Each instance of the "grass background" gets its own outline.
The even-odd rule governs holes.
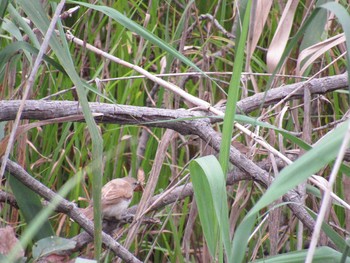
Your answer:
[[[250,10],[249,1],[123,1],[77,2],[69,1],[64,10],[77,6],[81,9],[59,22],[61,32],[69,30],[78,38],[121,59],[141,67],[151,73],[170,72],[176,74],[163,79],[179,86],[194,96],[205,100],[214,105],[229,95],[226,112],[234,112],[236,101],[281,85],[297,82],[304,78],[338,75],[346,70],[346,59],[340,55],[348,49],[345,43],[322,42],[345,31],[342,25],[323,9],[314,9],[315,2],[318,6],[328,1],[303,1],[294,8],[283,2],[272,1],[270,9],[266,11],[254,3],[251,10],[262,10],[255,15],[245,16],[245,10]],[[99,181],[103,184],[114,178],[130,174],[136,177],[140,166],[148,176],[152,168],[158,144],[165,130],[158,128],[147,128],[149,135],[143,155],[138,157],[137,149],[142,131],[146,127],[109,124],[82,123],[67,123],[46,125],[32,129],[16,141],[11,156],[27,169],[29,173],[56,192],[72,177],[82,171],[84,179],[65,196],[83,208],[92,196],[92,187],[97,196]],[[97,55],[83,47],[67,42],[62,34],[53,36],[46,55],[54,61],[45,60],[38,71],[29,98],[38,100],[49,97],[53,100],[79,100],[84,105],[82,98],[86,95],[87,101],[113,102],[119,104],[168,108],[189,108],[188,103],[146,78],[131,78],[137,74],[134,70]],[[1,99],[21,99],[25,79],[30,73],[37,53],[33,49],[39,50],[42,37],[38,31],[45,31],[56,7],[56,1],[44,1],[42,5],[35,1],[36,9],[24,1],[2,2],[1,15],[0,61]],[[210,257],[202,231],[203,223],[193,213],[192,198],[188,198],[153,214],[164,223],[151,229],[142,228],[139,236],[132,244],[131,249],[140,259],[147,258],[154,262],[171,261],[204,261]],[[208,149],[193,136],[180,136],[170,144],[155,192],[159,193],[188,173],[188,165],[193,156],[208,154]],[[312,131],[309,145],[318,141],[344,116],[349,107],[348,92],[335,92],[315,97],[312,106],[311,123],[314,128],[330,124],[328,128]],[[303,100],[295,100],[266,113],[264,109],[256,110],[248,115],[301,136],[304,118]],[[236,214],[237,221],[229,226],[235,228],[240,225],[248,212],[262,197],[264,190],[252,183],[234,185],[227,189],[229,213]],[[227,151],[231,138],[244,145],[254,163],[266,158],[250,137],[231,130],[234,117],[226,114],[224,122],[216,125],[216,129],[223,132],[223,149],[220,153],[220,162],[224,171],[229,167]],[[296,220],[284,206],[279,221],[282,232],[277,251],[284,253],[297,250]],[[261,220],[258,232],[247,244],[244,258],[249,261],[271,254],[268,224]],[[80,233],[79,226],[60,213],[48,218],[56,235],[68,238]],[[259,134],[280,152],[298,149],[296,142],[281,137],[277,139],[271,128],[260,128]],[[11,223],[20,237],[26,226],[26,221],[18,210],[8,208],[2,210],[2,221]],[[331,211],[332,219],[339,229],[338,234],[345,238],[350,227],[343,206],[334,206]],[[347,196],[345,186],[348,179],[339,174],[333,191],[343,198]],[[103,164],[104,170],[103,176],[96,176],[87,168],[97,156]],[[319,55],[307,61],[301,59],[302,51],[314,44]],[[198,69],[211,77],[193,77],[185,79],[175,73],[198,71]],[[328,160],[317,168],[318,175],[328,178],[332,166],[325,166],[332,161]],[[320,199],[311,195],[305,205],[317,213]],[[266,13],[266,23],[260,33],[254,22]],[[290,23],[282,22],[287,9],[293,13]],[[12,122],[4,123],[5,135],[11,130]],[[271,78],[268,73],[281,73],[285,77]],[[310,234],[306,231],[303,238],[307,246]],[[345,9],[349,6],[346,1],[340,1],[339,5]],[[247,198],[246,202],[234,198],[239,194]],[[195,220],[191,232],[187,227],[191,219]],[[86,90],[80,79],[91,82]],[[222,30],[213,23],[212,16],[226,31]],[[141,194],[136,194],[133,203],[138,203]],[[27,24],[23,17],[29,18],[34,24]],[[278,34],[291,30],[285,38]],[[31,244],[26,253],[31,258]],[[254,74],[241,76],[241,71]],[[301,73],[299,64],[307,69]],[[70,89],[76,85],[78,93]],[[11,191],[10,187],[4,186],[5,191]],[[85,117],[90,111],[84,109]],[[86,257],[86,250],[80,253]],[[344,19],[348,16],[345,10]]]

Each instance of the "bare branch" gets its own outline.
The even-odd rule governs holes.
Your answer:
[[[347,80],[347,73],[344,74],[321,78],[311,80],[283,86],[277,88],[271,89],[266,92],[259,93],[239,101],[237,107],[241,113],[245,113],[246,114],[251,112],[262,107],[262,108],[276,103],[281,101],[285,102],[289,100],[298,98],[302,98],[304,94],[304,86],[307,85],[311,95],[322,94],[336,90],[348,87]],[[219,109],[223,110],[223,106]]]
[[[307,81],[284,86],[270,90],[266,92],[259,93],[239,101],[237,107],[240,113],[249,113],[261,107],[265,107],[280,101],[285,100],[285,101],[303,97],[304,91],[303,86],[307,84],[310,91],[310,95],[322,94],[347,87],[347,76],[344,72],[344,74]],[[108,104],[104,103],[89,103],[92,113],[99,113],[103,114],[97,121],[105,123],[132,124],[141,124],[145,122],[152,122],[168,120],[172,120],[178,118],[189,118],[211,116],[208,112],[187,111],[183,109],[175,110],[162,109]],[[78,102],[68,101],[27,101],[24,108],[22,119],[31,119],[42,120],[82,114]],[[14,119],[19,107],[19,101],[0,101],[0,121],[10,120]],[[166,124],[158,123],[154,123],[147,126],[162,127],[174,129],[170,126],[179,124],[179,123]],[[224,111],[226,106],[221,106],[217,109]],[[219,120],[216,118],[212,118],[212,123]]]

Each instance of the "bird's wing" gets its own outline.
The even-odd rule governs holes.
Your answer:
[[[133,189],[131,185],[131,184],[124,180],[120,179],[114,179],[106,184],[102,189],[102,194],[101,192],[102,200],[102,204],[105,205],[113,205],[119,202],[123,199],[127,199],[128,200],[132,198],[133,194]]]

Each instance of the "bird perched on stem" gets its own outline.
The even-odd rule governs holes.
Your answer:
[[[102,217],[107,219],[110,218],[115,218],[119,220],[128,207],[133,197],[134,191],[141,191],[142,187],[141,182],[132,177],[125,177],[123,178],[113,179],[103,186],[101,192],[101,197]],[[89,206],[82,210],[85,216],[91,220],[93,219],[93,205],[91,200]]]

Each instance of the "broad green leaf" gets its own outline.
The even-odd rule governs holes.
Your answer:
[[[6,178],[8,178],[10,186],[15,197],[21,212],[23,215],[28,225],[34,222],[36,217],[40,212],[43,208],[42,203],[41,205],[41,200],[37,194],[26,186],[21,182],[14,177],[10,175]],[[39,228],[37,233],[35,233],[33,240],[35,241],[51,236],[55,234],[51,225],[48,219],[42,222]]]
[[[10,262],[8,257],[0,253],[0,262],[2,263],[6,263]],[[27,261],[27,257],[22,257],[24,258],[20,258],[16,260],[16,263],[26,263]]]
[[[49,255],[53,253],[57,253],[74,248],[76,244],[76,241],[69,239],[53,236],[52,236],[40,240],[33,245],[32,252],[34,259],[37,259],[41,257]]]
[[[215,258],[217,249],[218,235],[218,224],[217,219],[215,215],[215,210],[211,192],[207,176],[208,171],[199,164],[197,160],[195,160],[190,163],[190,169],[191,177],[193,184],[194,194],[196,201],[198,209],[199,216],[204,235],[208,246],[209,251],[212,257]]]
[[[9,36],[10,35],[18,41],[23,41],[22,32],[21,34],[20,28],[16,26],[13,22],[14,21],[7,20],[9,19],[4,19],[2,26],[2,29],[8,32]]]
[[[241,74],[243,69],[244,55],[249,26],[251,6],[252,1],[249,0],[245,9],[243,13],[244,15],[243,22],[242,31],[238,38],[235,39],[238,41],[238,45],[236,45],[235,59],[233,68],[233,72],[230,83],[229,88],[227,101],[223,126],[222,139],[220,147],[220,151],[219,160],[223,170],[225,177],[228,169],[229,155],[230,150],[233,127],[235,118],[236,108],[236,104],[238,100],[240,85]]]
[[[26,22],[23,18],[21,14],[15,9],[11,3],[8,7],[8,11],[11,17],[16,24],[19,25],[19,26],[24,33],[25,34],[28,36],[31,43],[34,47],[39,48],[40,46],[40,44],[35,34],[32,29]]]
[[[269,257],[259,260],[253,261],[254,263],[258,263],[262,262],[267,263],[281,263],[279,262],[288,263],[301,263],[305,262],[306,257],[308,250],[302,250],[300,251],[295,251],[271,257]],[[342,258],[342,254],[335,250],[331,248],[327,247],[318,247],[315,252],[315,254],[312,262],[315,263],[332,263],[332,262],[336,263],[340,262],[341,258]],[[347,258],[345,262],[350,262],[350,258]]]
[[[249,236],[259,210],[268,205],[297,185],[305,181],[309,177],[323,167],[333,160],[334,160],[337,155],[345,133],[347,130],[348,124],[347,122],[340,125],[334,130],[328,134],[313,148],[292,164],[283,169],[277,178],[273,182],[266,192],[257,203],[250,211],[238,227],[234,239],[234,250],[242,261],[244,255],[240,252],[239,247],[242,242],[247,242]]]
[[[300,51],[304,50],[304,49],[313,45],[323,40],[324,29],[328,18],[327,19],[327,14],[326,10],[321,10],[315,17],[313,21],[311,21],[307,29],[300,45]],[[316,5],[318,7],[325,3],[329,2],[331,0],[317,0]]]
[[[336,129],[329,133],[317,143],[317,145],[297,160],[292,164],[283,169],[279,175],[274,181],[267,191],[250,212],[250,213],[254,213],[266,206],[284,194],[289,190],[294,188],[297,185],[305,181],[309,177],[323,167],[336,158],[345,133],[348,126],[348,121],[338,126]]]
[[[227,203],[226,182],[225,177],[222,171],[221,166],[215,156],[211,155],[193,160],[190,165],[190,170],[195,196],[197,202],[199,214],[202,224],[204,234],[208,243],[211,247],[212,256],[214,257],[215,253],[213,253],[218,244],[217,241],[217,237],[221,236],[221,242],[224,246],[228,260],[231,261],[231,244],[229,236],[229,228]]]
[[[325,26],[327,22],[328,16],[326,10],[321,10],[315,17],[306,30],[301,43],[299,49],[300,52],[309,47],[321,41],[326,37],[325,30]],[[319,0],[316,2],[316,6],[320,6],[325,3],[326,3],[332,0]],[[303,65],[305,61],[302,61],[301,66]],[[305,76],[308,75],[304,73]],[[309,70],[305,71],[308,72]]]

